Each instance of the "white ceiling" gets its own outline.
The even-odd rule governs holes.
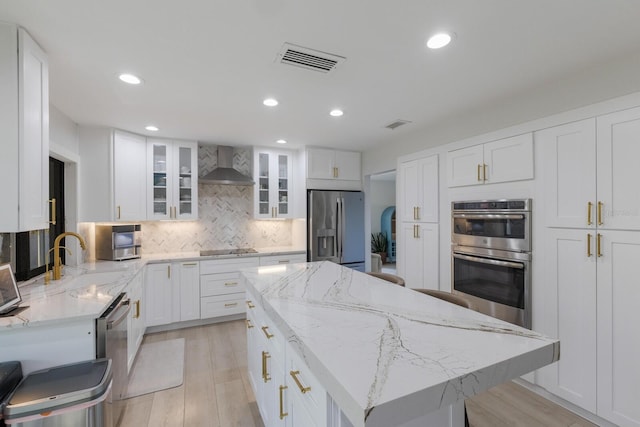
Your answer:
[[[619,58],[640,54],[640,0],[320,0],[184,0],[0,0],[0,20],[18,23],[27,29],[50,55],[50,102],[79,124],[112,126],[145,135],[144,125],[155,124],[161,129],[156,135],[232,145],[269,145],[282,137],[294,145],[318,145],[363,150],[456,116],[462,112],[509,102],[548,83]],[[346,57],[346,62],[328,75],[274,62],[284,42],[292,43]],[[424,45],[429,35],[440,30],[454,31],[457,36],[448,48],[433,52]],[[121,84],[115,77],[124,71],[139,74],[145,83],[137,87]],[[399,118],[413,122],[393,131],[383,127]],[[270,109],[261,105],[264,97],[276,97],[281,105]],[[331,118],[327,112],[336,106],[346,111],[342,118]]]

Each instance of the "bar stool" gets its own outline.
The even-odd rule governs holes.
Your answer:
[[[365,273],[384,280],[404,287],[405,285],[405,280],[400,277],[399,276],[387,273],[371,272],[369,272]]]
[[[463,296],[455,295],[449,292],[437,290],[427,289],[414,289],[414,290],[434,297],[472,310],[477,311],[475,304]]]

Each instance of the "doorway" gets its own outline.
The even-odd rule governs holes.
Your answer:
[[[396,240],[395,223],[396,185],[396,170],[383,173],[375,174],[370,175],[370,217],[372,240],[380,234],[381,232],[387,243],[386,248],[386,259],[382,264],[381,271],[387,273],[396,274],[395,253],[395,244]]]

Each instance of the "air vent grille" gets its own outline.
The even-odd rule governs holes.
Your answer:
[[[339,56],[316,50],[295,45],[289,43],[285,43],[277,56],[276,61],[281,63],[295,66],[320,72],[327,73],[335,69],[342,62],[346,60],[346,58]]]
[[[385,128],[389,129],[394,130],[399,127],[412,122],[405,120],[401,120],[399,119],[385,126]]]

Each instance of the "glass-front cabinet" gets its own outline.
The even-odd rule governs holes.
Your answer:
[[[197,142],[177,141],[158,139],[148,139],[150,190],[148,194],[148,216],[150,220],[175,219],[182,220],[197,219]]]
[[[278,218],[293,218],[292,205],[292,154],[285,151],[275,151],[256,147],[254,150],[254,178],[256,182],[255,190],[254,216],[259,219]]]

